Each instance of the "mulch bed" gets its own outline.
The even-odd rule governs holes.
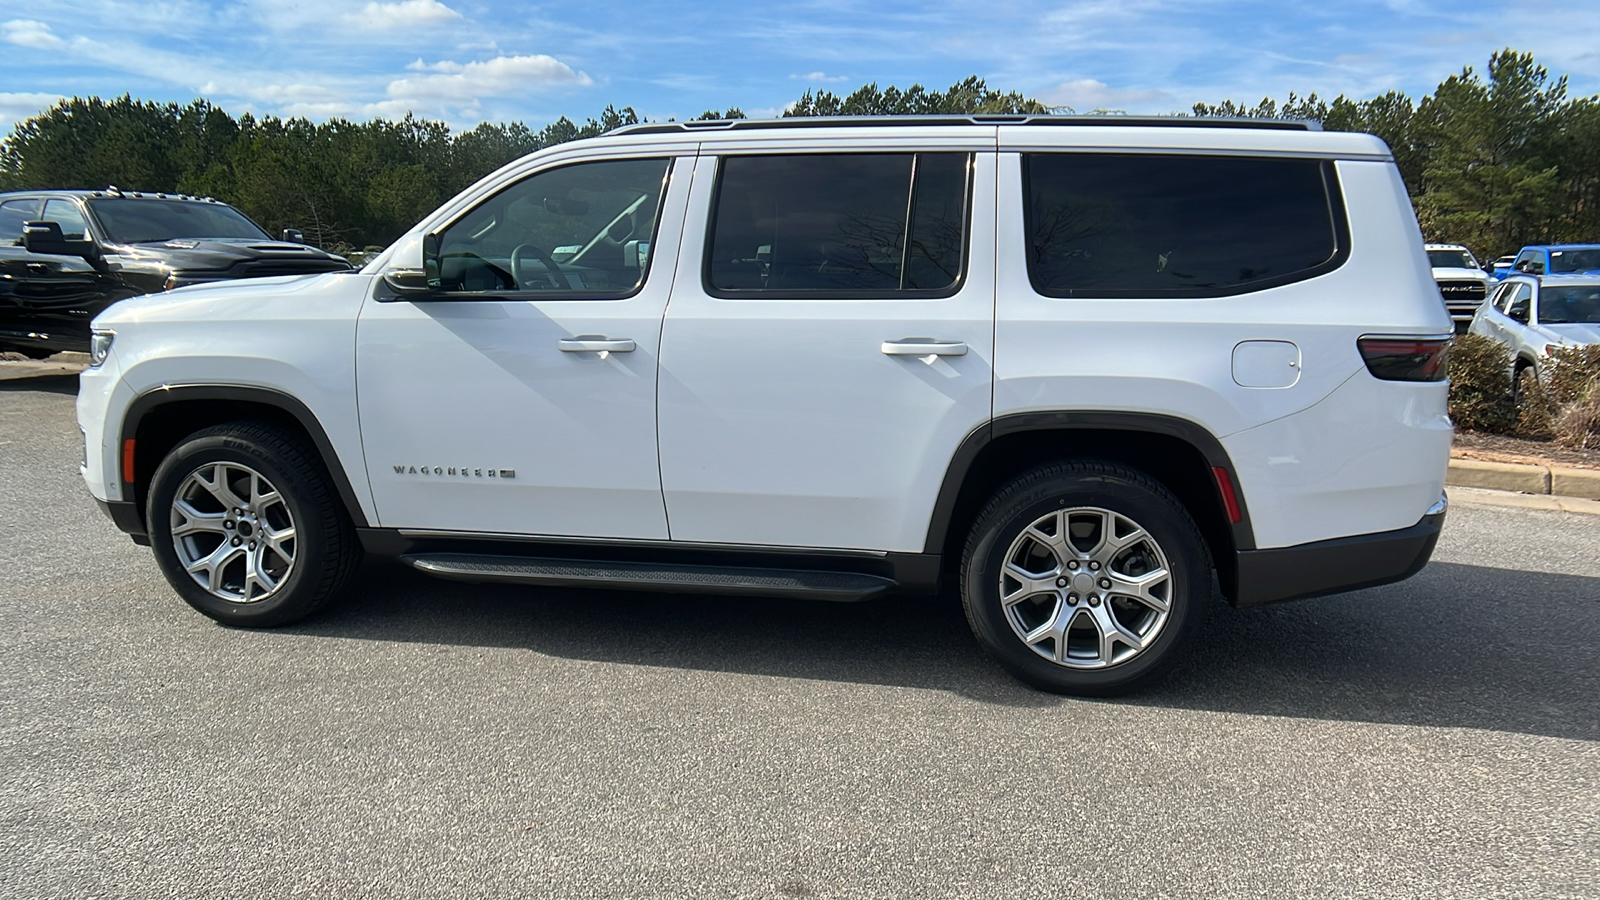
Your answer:
[[[1600,448],[1580,449],[1567,448],[1554,443],[1478,432],[1458,431],[1455,435],[1452,451],[1454,457],[1496,462],[1541,464],[1600,469]]]

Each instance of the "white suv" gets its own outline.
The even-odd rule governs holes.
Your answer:
[[[1215,591],[1243,607],[1405,579],[1426,564],[1445,516],[1442,487],[1450,441],[1444,362],[1450,333],[1405,190],[1386,146],[1368,135],[1321,132],[1301,124],[1176,119],[973,118],[658,123],[552,148],[506,166],[448,202],[360,272],[199,287],[122,302],[96,320],[96,366],[83,375],[79,406],[88,487],[124,531],[149,544],[176,591],[202,613],[232,625],[270,626],[307,616],[345,587],[362,552],[395,556],[425,573],[456,580],[853,600],[958,582],[977,639],[1014,674],[1046,690],[1109,695],[1150,681],[1189,644]]]
[[[1464,333],[1487,294],[1491,276],[1464,245],[1431,243],[1424,246],[1438,290],[1458,332]]]

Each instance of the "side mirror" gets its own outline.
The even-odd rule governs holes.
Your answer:
[[[413,235],[402,238],[380,274],[385,284],[401,297],[413,298],[439,288],[438,261],[438,241],[435,235]]]
[[[280,238],[283,242],[300,243],[305,243],[304,237],[301,230],[293,228],[285,228],[281,230]]]
[[[39,254],[77,256],[91,262],[97,260],[100,256],[99,250],[92,240],[66,240],[59,224],[53,221],[31,221],[24,223],[22,234],[22,246],[29,252]]]

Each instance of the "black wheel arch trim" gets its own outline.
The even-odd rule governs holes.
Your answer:
[[[937,496],[927,535],[924,552],[938,555],[944,548],[963,485],[984,448],[997,439],[1013,434],[1032,431],[1067,430],[1113,430],[1159,434],[1179,439],[1196,448],[1210,466],[1223,469],[1230,479],[1241,518],[1230,526],[1234,547],[1218,549],[1236,551],[1253,550],[1255,544],[1249,512],[1235,467],[1218,438],[1198,423],[1175,416],[1140,412],[1055,410],[1009,414],[995,418],[973,430],[962,442],[953,455]]]
[[[118,448],[137,436],[140,424],[148,414],[163,406],[188,401],[222,400],[255,403],[276,408],[290,415],[307,433],[355,527],[367,527],[368,521],[331,440],[315,415],[304,403],[294,396],[275,389],[253,386],[214,384],[193,384],[189,385],[163,385],[139,395],[128,407],[123,420]],[[143,504],[138,484],[128,482],[120,468],[117,474],[125,498],[136,504]],[[118,525],[127,531],[123,520]]]

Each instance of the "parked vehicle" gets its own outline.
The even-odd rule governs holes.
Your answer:
[[[1506,274],[1515,273],[1535,275],[1600,273],[1600,244],[1552,244],[1525,246],[1516,254],[1510,267],[1505,273],[1498,273],[1497,278],[1504,278]]]
[[[1509,254],[1495,259],[1488,270],[1492,281],[1497,281],[1504,278],[1511,270],[1511,265],[1516,259],[1516,254]]]
[[[975,636],[1012,673],[1047,690],[1103,695],[1132,689],[1165,672],[1195,638],[1216,589],[1242,607],[1403,580],[1427,563],[1446,513],[1442,488],[1451,440],[1444,361],[1452,335],[1397,168],[1379,139],[1290,123],[1159,118],[944,117],[649,124],[547,149],[505,167],[443,205],[358,274],[213,286],[122,302],[96,319],[97,363],[82,376],[78,412],[87,440],[85,482],[121,528],[149,545],[175,590],[200,612],[231,625],[272,626],[310,615],[345,588],[363,549],[453,580],[850,600],[958,583]]]
[[[0,347],[38,357],[64,350],[89,350],[89,321],[116,301],[135,295],[220,280],[351,270],[346,260],[299,242],[294,231],[277,241],[233,207],[214,200],[179,195],[134,193],[110,188],[105,191],[26,191],[0,194],[0,263],[6,274],[0,277]]]
[[[1510,349],[1513,362],[1513,386],[1518,397],[1526,394],[1532,380],[1543,378],[1554,348],[1600,343],[1600,274],[1542,276],[1517,274],[1506,278],[1474,316],[1468,331],[1502,342]]]
[[[1467,247],[1457,244],[1429,243],[1425,247],[1435,282],[1458,333],[1465,331],[1475,312],[1486,296],[1490,278]]]

